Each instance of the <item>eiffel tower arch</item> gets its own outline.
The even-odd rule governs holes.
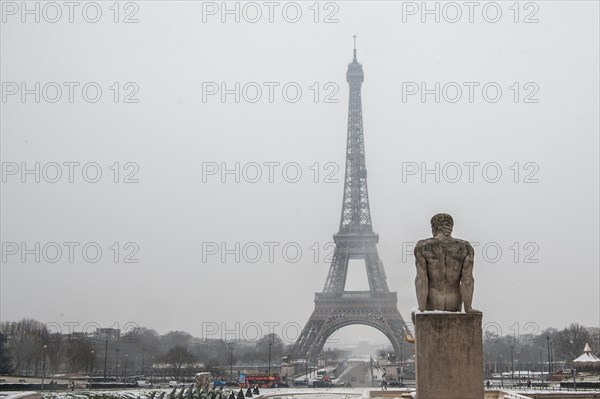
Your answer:
[[[382,332],[390,341],[397,355],[400,351],[402,340],[411,334],[397,308],[397,293],[389,291],[384,268],[376,247],[380,236],[373,232],[368,196],[363,127],[361,89],[364,76],[362,65],[357,62],[355,45],[353,60],[349,65],[346,76],[350,91],[349,96],[348,128],[347,135],[345,177],[341,219],[338,233],[334,235],[335,248],[330,267],[322,292],[315,294],[315,309],[297,340],[292,353],[292,357],[314,360],[322,350],[328,338],[338,330],[346,326],[358,324],[370,326]],[[365,263],[369,287],[369,291],[344,291],[350,259],[362,259]]]

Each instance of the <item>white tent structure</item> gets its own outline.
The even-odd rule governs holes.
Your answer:
[[[600,366],[600,359],[592,353],[591,349],[588,343],[586,343],[584,349],[584,353],[573,361],[574,364],[580,366]]]

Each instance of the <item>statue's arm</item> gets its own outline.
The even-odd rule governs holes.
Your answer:
[[[466,313],[479,312],[478,310],[472,308],[472,303],[474,287],[473,269],[474,261],[474,251],[472,246],[467,242],[467,255],[464,260],[462,270],[460,286],[461,295],[464,307]]]
[[[414,251],[417,273],[415,281],[416,291],[418,306],[419,310],[423,311],[426,309],[426,305],[428,297],[429,284],[428,277],[426,260],[422,252],[422,245],[417,244]]]

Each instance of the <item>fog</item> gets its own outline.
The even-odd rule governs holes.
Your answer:
[[[347,64],[352,61],[353,35],[357,35],[357,54],[365,74],[362,92],[365,143],[371,213],[390,290],[398,292],[398,310],[408,322],[415,304],[413,243],[431,235],[429,220],[437,212],[451,213],[455,221],[454,236],[475,244],[475,307],[484,311],[484,324],[497,323],[504,335],[531,322],[540,329],[577,323],[599,326],[599,57],[598,2],[566,2],[498,3],[480,3],[472,10],[460,3],[428,3],[433,14],[423,11],[420,2],[343,2],[255,4],[226,3],[142,1],[127,3],[79,3],[70,16],[68,7],[57,2],[61,15],[40,3],[27,3],[34,14],[23,13],[20,2],[2,2],[1,53],[2,258],[0,319],[7,322],[29,317],[61,325],[125,327],[128,322],[160,331],[185,330],[198,337],[246,336],[257,324],[265,335],[270,327],[293,342],[314,308],[314,292],[321,292],[329,268],[332,238],[339,226],[344,175],[348,103]],[[360,326],[341,331],[342,344],[363,340],[389,345],[380,332]],[[346,287],[365,289],[364,272],[352,269]]]

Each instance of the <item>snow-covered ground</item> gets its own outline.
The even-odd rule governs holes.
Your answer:
[[[34,391],[4,391],[0,392],[0,399],[18,399],[30,397],[34,397],[38,396],[39,398],[39,393]]]
[[[140,389],[132,389],[130,390],[92,390],[74,391],[52,392],[43,393],[43,399],[149,399],[152,392],[158,390]],[[171,392],[171,390],[165,390],[165,392]]]
[[[298,399],[358,399],[362,397],[368,397],[367,392],[372,388],[262,388],[260,391],[260,397],[269,397],[283,399],[293,398]],[[92,390],[56,392],[47,392],[43,394],[43,399],[149,399],[152,392],[159,392],[164,391],[169,394],[173,389],[133,389],[129,390]],[[0,396],[0,399],[20,399],[15,396],[8,395],[6,396]],[[14,392],[11,394],[35,394],[35,392]],[[259,398],[255,394],[254,399]],[[10,394],[7,391],[3,394]]]
[[[44,399],[103,399],[149,399],[152,391],[165,391],[168,395],[173,389],[163,389],[159,390],[153,389],[133,389],[131,390],[102,390],[46,393],[43,395]],[[294,397],[296,396],[306,398],[309,394],[311,398],[316,397],[325,397],[329,398],[340,397],[360,397],[368,389],[364,388],[260,388],[260,396],[279,396],[283,398]],[[255,394],[254,398],[258,397]]]
[[[369,398],[369,391],[380,391],[380,388],[363,388],[365,387],[355,388],[338,387],[324,388],[292,387],[290,388],[260,388],[260,394],[257,398],[256,394],[253,399],[261,398],[276,399],[354,399]],[[390,388],[390,391],[397,390],[394,388]],[[403,391],[409,391],[408,389]]]
[[[334,399],[337,398],[358,398],[362,397],[367,388],[345,388],[341,387],[323,388],[300,388],[294,387],[292,388],[264,388],[260,390],[260,395],[264,397],[276,397],[284,399],[291,398],[305,399],[312,398]]]

